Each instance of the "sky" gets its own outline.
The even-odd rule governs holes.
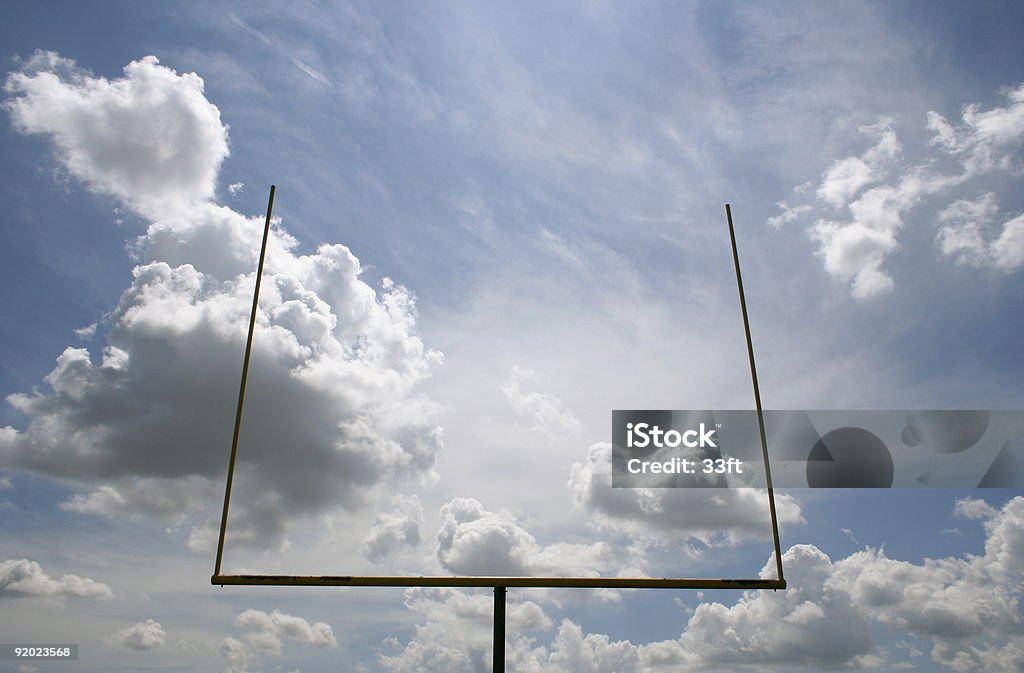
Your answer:
[[[753,404],[723,205],[732,203],[764,405],[768,409],[1021,409],[1024,241],[1024,8],[1017,3],[607,3],[8,2],[0,32],[3,90],[0,100],[0,282],[5,288],[0,327],[0,641],[79,643],[79,662],[0,662],[0,671],[489,672],[492,600],[488,590],[210,587],[238,382],[269,185],[277,187],[235,478],[224,570],[302,574],[467,574],[751,577],[775,572],[764,492],[753,489],[611,489],[609,427],[611,409],[750,409]],[[776,493],[788,587],[784,592],[509,590],[507,668],[520,673],[823,670],[1009,672],[1024,670],[1024,494],[1010,490],[803,490]]]

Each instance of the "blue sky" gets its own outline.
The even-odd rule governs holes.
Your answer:
[[[489,598],[485,593],[215,589],[207,586],[258,235],[270,183],[279,188],[259,326],[227,564],[233,569],[326,573],[447,573],[756,574],[771,557],[763,501],[756,492],[664,492],[651,500],[606,486],[608,413],[612,408],[749,408],[750,392],[722,204],[733,203],[765,407],[820,409],[1021,408],[1024,124],[1024,10],[1012,3],[628,4],[178,3],[11,4],[4,23],[0,281],[8,289],[0,334],[0,507],[0,620],[5,639],[80,642],[80,670],[489,671]],[[1019,671],[1024,507],[1016,492],[934,490],[883,493],[798,491],[782,495],[783,543],[795,588],[779,595],[511,592],[510,671],[798,670]]]

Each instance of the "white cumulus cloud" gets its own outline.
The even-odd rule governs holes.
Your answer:
[[[113,597],[113,590],[107,585],[88,578],[66,573],[58,579],[52,577],[45,572],[39,563],[25,559],[0,561],[0,598],[9,597],[59,597],[68,596],[105,599]]]
[[[857,611],[850,598],[840,587],[828,584],[836,569],[830,558],[812,545],[797,545],[782,555],[789,588],[782,592],[748,592],[731,608],[715,602],[698,605],[680,640],[683,650],[698,663],[721,666],[763,664],[841,667],[854,667],[870,664],[874,646],[869,633],[869,620]],[[768,563],[761,576],[774,576],[774,563]]]
[[[147,620],[118,631],[105,639],[106,644],[116,647],[141,651],[159,648],[165,646],[166,633],[161,624],[151,619]]]
[[[290,641],[325,648],[333,648],[338,645],[330,625],[323,622],[310,623],[305,619],[275,610],[269,613],[252,608],[239,614],[234,620],[235,626],[244,632],[246,641],[259,654],[281,655],[283,641]]]
[[[858,669],[904,670],[909,662],[895,660],[893,648],[879,646],[871,634],[878,629],[931,644],[931,660],[958,673],[1017,673],[1024,664],[1024,625],[1019,602],[1024,586],[1024,497],[1015,497],[999,510],[975,498],[958,502],[955,513],[982,521],[986,531],[984,554],[909,562],[888,558],[882,549],[868,548],[836,562],[812,544],[794,545],[783,556],[788,588],[784,591],[746,591],[731,605],[713,601],[700,604],[680,627],[678,638],[642,643],[614,639],[606,634],[588,633],[574,621],[565,618],[549,637],[553,623],[536,604],[511,604],[507,659],[512,670],[540,673],[652,673],[656,671],[770,671]],[[408,590],[406,605],[422,619],[405,645],[391,639],[396,652],[381,657],[383,670],[395,673],[429,670],[439,673],[468,673],[489,667],[490,596],[452,590]],[[917,646],[899,645],[912,658],[925,655]],[[769,559],[760,576],[775,576],[775,563]],[[511,619],[514,614],[525,622],[519,630]]]
[[[882,266],[888,256],[900,247],[898,235],[903,226],[906,213],[928,195],[936,193],[957,182],[960,178],[937,175],[925,169],[914,169],[905,174],[896,184],[873,187],[848,206],[852,219],[848,221],[819,220],[810,231],[812,238],[819,242],[819,255],[824,261],[825,270],[834,277],[851,282],[852,295],[858,299],[866,299],[886,293],[894,287],[893,277]]]
[[[404,646],[399,646],[397,639],[390,642],[398,652],[382,654],[380,658],[381,668],[388,673],[417,673],[423,671],[442,673],[470,673],[491,669],[493,602],[490,592],[470,592],[447,588],[412,588],[406,590],[405,606],[422,619],[413,636]],[[541,607],[533,602],[519,599],[512,592],[508,597],[506,616],[509,662],[519,650],[529,647],[529,633],[550,628],[552,623]],[[529,670],[513,665],[510,670]]]
[[[612,488],[612,446],[608,443],[597,443],[590,447],[586,461],[572,465],[568,486],[574,505],[589,514],[596,525],[603,530],[628,535],[649,545],[663,546],[695,538],[706,544],[734,543],[744,539],[770,537],[767,494],[762,490],[750,488],[716,488],[714,498],[709,498],[707,490],[699,488]],[[777,513],[780,526],[804,524],[799,504],[791,495],[776,494]]]
[[[1015,271],[1024,265],[1024,215],[1019,215],[1004,222],[998,230],[993,226],[1000,212],[995,193],[989,192],[973,200],[963,199],[954,202],[939,214],[939,221],[943,224],[937,235],[937,241],[943,254],[954,258],[958,264],[979,267],[991,267],[1007,272]]]
[[[244,645],[237,639],[230,637],[225,637],[218,648],[219,653],[221,657],[227,665],[223,673],[248,673],[248,659]]]
[[[969,174],[975,174],[996,168],[1011,169],[1020,166],[1012,152],[1024,143],[1024,84],[1011,88],[1006,88],[1003,92],[1008,104],[988,110],[981,110],[978,104],[967,104],[961,112],[961,120],[953,124],[937,112],[931,111],[928,115],[928,127],[934,134],[932,143],[946,152],[957,156]]]
[[[203,81],[196,73],[179,74],[159,64],[157,57],[148,56],[125,66],[123,77],[113,80],[93,76],[71,61],[51,52],[38,51],[8,78],[5,91],[15,95],[5,103],[16,129],[24,133],[50,135],[61,163],[75,176],[97,190],[116,197],[147,212],[156,204],[170,208],[177,202],[197,203],[211,198],[219,166],[229,152],[226,127],[221,122],[219,110],[205,98]]]
[[[1003,91],[1007,104],[984,111],[977,105],[965,105],[959,121],[953,124],[934,110],[927,115],[927,129],[933,135],[928,146],[937,150],[909,165],[902,165],[902,146],[889,120],[858,128],[861,133],[878,138],[875,145],[862,153],[835,160],[825,172],[815,193],[823,205],[808,233],[819,245],[818,254],[828,275],[849,283],[853,297],[863,300],[883,295],[895,288],[895,279],[885,263],[901,246],[900,237],[909,213],[922,202],[946,193],[994,171],[1020,175],[1019,151],[1024,141],[1024,85]],[[937,240],[942,253],[962,264],[991,267],[1008,273],[1024,267],[1024,215],[1004,221],[1000,231],[992,231],[991,223],[997,212],[995,193],[986,193],[976,200],[957,200],[942,212]],[[816,209],[809,203],[792,206],[782,203],[782,213],[768,220],[775,227]],[[939,168],[950,163],[952,170]]]
[[[865,186],[877,182],[882,179],[901,149],[900,142],[888,122],[884,121],[874,125],[861,126],[859,130],[863,133],[879,137],[877,144],[859,156],[838,160],[827,170],[817,191],[817,196],[831,206],[841,206]]]
[[[227,154],[227,129],[195,74],[179,74],[148,57],[127,65],[123,77],[112,80],[93,76],[53,53],[39,53],[8,78],[6,106],[18,131],[51,137],[60,163],[95,191],[111,195],[150,223],[131,245],[136,262],[131,283],[112,312],[102,354],[69,347],[59,357],[42,390],[7,398],[29,420],[25,428],[0,427],[0,455],[4,464],[81,483],[91,489],[64,502],[64,509],[107,516],[142,514],[177,522],[202,510],[222,485],[263,222],[211,202],[221,161]],[[281,546],[291,521],[336,507],[358,508],[380,483],[430,478],[442,441],[433,403],[415,390],[443,359],[417,336],[415,300],[409,291],[385,278],[377,288],[363,281],[360,261],[342,244],[323,244],[309,254],[296,253],[297,242],[277,223],[270,236],[253,349],[229,534],[232,544]],[[209,544],[212,520],[194,525],[193,548]]]
[[[372,561],[379,562],[405,549],[417,546],[421,540],[421,529],[423,525],[423,511],[418,499],[414,496],[396,498],[394,511],[379,513],[369,534],[363,539],[363,554]]]
[[[634,549],[618,546],[604,541],[590,544],[557,543],[543,546],[511,516],[486,510],[480,502],[471,498],[455,498],[441,508],[442,523],[437,535],[437,558],[445,569],[454,574],[477,575],[554,576],[644,575],[642,557]],[[605,598],[612,598],[613,594],[601,595]]]

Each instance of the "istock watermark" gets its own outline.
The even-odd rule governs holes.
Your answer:
[[[1024,412],[974,410],[876,411],[764,411],[764,422],[774,486],[782,488],[1024,488]],[[615,410],[612,414],[612,486],[629,488],[764,487],[767,480],[755,411],[660,410]]]
[[[665,431],[658,426],[645,423],[627,423],[627,448],[646,448],[651,442],[655,447],[662,448],[666,447],[674,448],[681,445],[689,448],[704,447],[718,448],[714,438],[715,429],[706,429],[705,424],[701,422],[698,430],[686,430],[682,432],[672,429]]]

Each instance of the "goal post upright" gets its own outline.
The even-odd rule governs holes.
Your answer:
[[[233,480],[244,402],[245,393],[259,296],[272,215],[276,186],[272,184],[270,188],[269,197],[256,276],[253,300],[249,322],[236,410],[225,490],[224,500],[217,547],[214,576],[220,575],[222,564],[226,530]]]
[[[781,555],[780,539],[770,464],[763,413],[753,347],[737,246],[730,203],[726,203],[725,207],[742,317],[750,368],[760,440],[764,465],[769,508],[773,537],[775,560],[778,580],[785,582]]]

